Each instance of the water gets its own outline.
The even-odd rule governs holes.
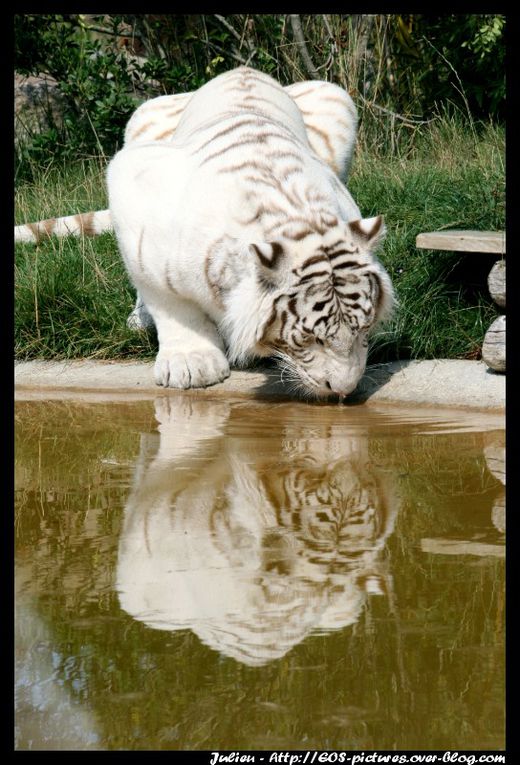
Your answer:
[[[499,418],[373,407],[208,400],[173,395],[134,403],[17,402],[16,413],[16,747],[20,749],[499,749],[504,747],[504,432]]]

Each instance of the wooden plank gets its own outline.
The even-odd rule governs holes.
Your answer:
[[[462,555],[489,556],[505,558],[505,546],[500,544],[484,543],[474,541],[458,540],[438,538],[423,538],[421,541],[421,550],[424,552],[445,555]]]
[[[420,249],[433,249],[501,254],[506,254],[505,232],[495,231],[455,230],[438,231],[421,233],[416,237],[416,246]]]

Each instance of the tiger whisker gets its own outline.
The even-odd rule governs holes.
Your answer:
[[[288,389],[292,393],[298,393],[307,399],[318,398],[318,392],[313,390],[303,377],[301,371],[296,365],[292,358],[282,351],[278,349],[273,349],[272,356],[278,361],[280,368],[280,380]]]

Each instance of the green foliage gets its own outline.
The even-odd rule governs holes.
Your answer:
[[[487,117],[491,115],[501,118],[505,116],[505,20],[503,16],[479,14],[463,15],[417,16],[414,37],[421,52],[419,75],[424,98],[432,102],[452,102],[456,105],[465,107],[475,117]]]
[[[489,17],[484,17],[480,22],[477,17],[478,26],[472,40],[463,42],[461,47],[467,47],[471,50],[477,53],[480,59],[488,57],[498,51],[498,46],[501,40],[505,25],[505,20],[503,16],[491,16]],[[503,56],[501,56],[501,61],[503,60]]]
[[[56,159],[76,160],[80,157],[95,154],[112,154],[120,144],[124,127],[137,104],[132,92],[136,83],[135,73],[130,70],[127,58],[122,52],[104,48],[99,40],[90,38],[82,24],[62,15],[15,16],[15,68],[22,74],[47,74],[57,80],[60,94],[60,115],[48,108],[46,130],[32,132],[17,144],[17,160],[19,173],[29,178],[34,166],[44,166]]]
[[[133,306],[134,296],[113,236],[106,234],[93,239],[53,238],[38,245],[20,244],[16,247],[15,264],[16,306],[15,311],[15,353],[18,358],[123,358],[129,355],[154,356],[154,338],[137,334],[126,328],[126,317]],[[17,194],[17,222],[51,217],[57,211],[64,215],[106,207],[106,199],[102,168],[99,163],[73,164],[39,173],[32,182],[20,184]]]
[[[121,318],[127,315],[132,306],[133,296],[122,262],[118,255],[111,235],[103,235],[96,243],[95,250],[90,241],[81,243],[68,239],[57,240],[38,248],[28,245],[18,247],[14,273],[17,286],[15,325],[15,352],[19,359],[38,358],[124,358],[130,355],[153,355],[154,351],[149,337],[131,332]]]
[[[209,79],[240,64],[248,64],[270,74],[284,84],[312,77],[305,65],[288,16],[280,14],[239,15],[162,14],[116,15],[27,14],[15,16],[15,68],[20,74],[48,74],[56,79],[61,97],[61,115],[49,110],[46,129],[29,131],[17,144],[18,177],[30,177],[34,164],[42,166],[59,157],[71,160],[94,154],[110,155],[122,144],[124,126],[138,102],[158,94],[193,91]],[[468,119],[505,116],[504,42],[505,16],[484,14],[404,15],[316,15],[300,16],[307,50],[319,77],[345,86],[353,96],[360,112],[360,140],[372,139],[374,132],[396,151],[418,117],[428,118],[447,109],[464,112]]]

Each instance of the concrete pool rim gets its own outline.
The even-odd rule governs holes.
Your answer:
[[[15,361],[15,398],[20,399],[49,397],[56,398],[69,398],[88,393],[109,396],[119,394],[131,399],[155,398],[160,395],[184,395],[208,397],[220,396],[245,398],[254,400],[271,399],[300,400],[280,383],[280,372],[274,367],[257,367],[246,370],[233,370],[228,379],[214,386],[183,391],[156,386],[153,379],[153,361],[106,361],[86,359],[62,361]],[[505,410],[505,375],[493,372],[482,361],[442,360],[400,361],[370,366],[354,393],[346,399],[344,405],[383,403],[486,410],[500,412]]]

